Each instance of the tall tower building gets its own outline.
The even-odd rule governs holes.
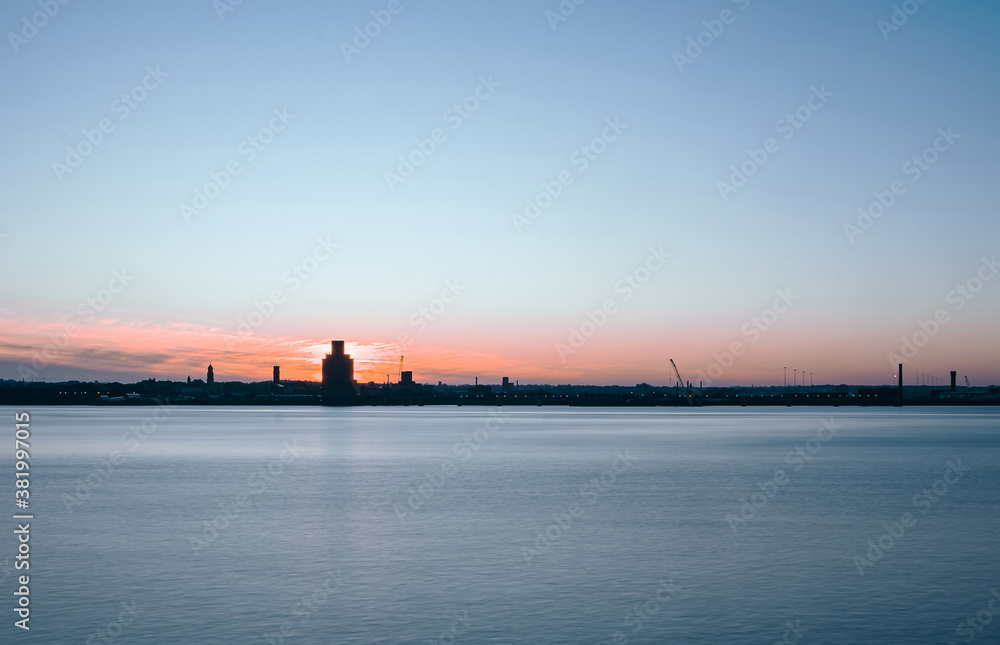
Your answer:
[[[212,365],[210,363],[207,370],[207,384],[210,385],[214,384],[214,370]]]
[[[336,406],[352,405],[357,403],[358,394],[353,374],[354,368],[354,362],[350,355],[345,354],[345,341],[335,339],[332,343],[332,353],[327,355],[322,362],[322,404]]]

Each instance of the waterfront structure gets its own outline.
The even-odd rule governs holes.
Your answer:
[[[354,378],[354,362],[350,355],[345,353],[345,342],[341,340],[332,340],[332,354],[327,354],[322,363],[322,404],[332,406],[356,405],[358,401],[358,395],[357,384]]]

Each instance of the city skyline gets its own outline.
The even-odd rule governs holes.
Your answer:
[[[8,419],[8,530],[0,572],[15,609],[6,629],[41,643],[501,643],[909,643],[996,640],[1000,468],[1000,222],[995,185],[1000,165],[1000,4],[994,1],[518,0],[491,3],[445,0],[83,2],[78,0],[11,0],[0,4],[0,144],[0,405]]]
[[[240,364],[236,369],[249,372],[223,372],[222,382],[277,382],[280,374],[284,374],[283,381],[324,381],[324,365],[334,356],[346,357],[349,367],[342,368],[353,374],[356,383],[398,383],[402,374],[409,374],[419,382],[445,382],[450,385],[471,385],[480,381],[496,385],[507,378],[508,371],[503,373],[470,369],[471,377],[463,380],[465,372],[453,373],[450,379],[437,377],[445,372],[431,364],[413,364],[412,359],[404,362],[405,355],[373,361],[353,358],[352,352],[369,350],[364,345],[342,340],[333,340],[333,353],[329,353],[330,340],[320,344],[322,359],[315,377],[310,366],[286,369],[279,365]],[[722,367],[740,360],[729,352],[715,353],[713,363],[706,369],[699,369],[683,378],[694,387],[802,387],[840,385],[899,385],[898,377],[894,373],[889,380],[878,383],[826,380],[816,381],[814,370],[783,366],[777,379],[770,381],[739,382],[732,379],[733,372]],[[149,379],[168,381],[195,379],[207,369],[209,384],[214,380],[214,363],[194,367],[194,371],[180,377],[139,371],[118,373],[122,378],[89,378],[86,372],[75,373],[79,368],[52,364],[36,370],[30,361],[17,366],[24,372],[26,381],[47,382],[137,382]],[[949,378],[968,379],[970,374],[957,370],[949,370],[943,374],[918,370],[911,367],[905,371],[904,386],[944,386]],[[646,383],[659,387],[678,383],[672,371],[660,379],[623,379],[619,381],[568,382],[525,379],[515,376],[510,378],[532,385],[548,384],[633,386],[637,383]],[[995,380],[975,381],[976,386],[995,386]],[[216,360],[226,370],[234,364]],[[192,367],[192,358],[186,358],[184,364]],[[356,362],[367,363],[367,367],[355,367]],[[268,369],[270,376],[265,378]]]
[[[0,303],[0,378],[108,380],[187,377],[211,363],[234,379],[266,378],[269,365],[282,364],[286,377],[318,380],[330,334],[345,338],[363,380],[382,381],[402,356],[426,381],[467,382],[487,373],[549,383],[669,383],[671,357],[690,381],[702,372],[719,385],[781,385],[784,367],[812,372],[817,383],[892,384],[899,355],[908,370],[945,377],[952,368],[979,384],[1000,382],[995,323],[1000,317],[995,240],[1000,239],[991,182],[997,168],[1000,47],[989,28],[1000,7],[978,4],[867,5],[835,3],[783,6],[740,0],[707,6],[581,4],[572,10],[520,1],[472,10],[462,3],[335,6],[305,1],[296,10],[266,5],[184,2],[169,7],[64,5],[34,28],[35,2],[0,9],[8,44],[2,77],[11,99],[0,107],[12,130],[0,168],[9,185],[0,235],[4,298]]]

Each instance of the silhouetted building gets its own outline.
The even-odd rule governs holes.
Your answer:
[[[509,392],[514,390],[514,385],[509,381],[509,377],[502,377],[502,381],[501,390],[504,392]]]
[[[276,384],[280,383],[280,366],[273,366],[273,383]]]
[[[214,384],[214,368],[210,363],[207,370],[207,378],[206,380],[208,385]]]
[[[352,405],[357,403],[358,396],[356,382],[353,375],[354,367],[354,360],[345,353],[345,341],[336,339],[332,343],[332,353],[327,355],[322,362],[322,405]]]
[[[950,371],[950,392],[957,392],[957,371]]]
[[[400,384],[404,386],[411,386],[414,384],[413,379],[413,371],[402,371],[401,374],[401,379]]]

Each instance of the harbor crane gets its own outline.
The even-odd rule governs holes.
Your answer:
[[[397,376],[397,382],[401,382],[402,380],[401,373],[402,375],[403,368],[404,356],[401,356],[400,358],[398,371]]]
[[[690,389],[682,377],[673,359],[669,359],[675,373],[677,377],[679,384],[685,388],[685,392],[689,405],[694,405],[693,398],[691,394]]]

